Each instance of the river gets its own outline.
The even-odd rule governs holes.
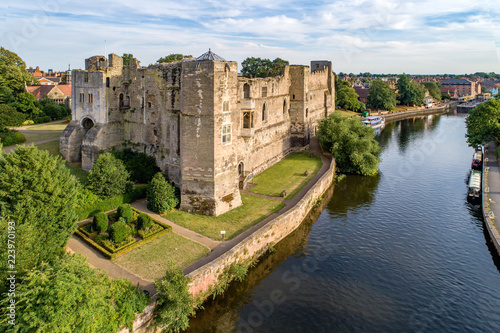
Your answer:
[[[480,210],[466,203],[466,185],[473,150],[466,145],[464,117],[443,115],[423,117],[389,123],[377,138],[383,150],[379,176],[373,177],[349,176],[328,190],[322,202],[295,232],[275,246],[276,251],[263,257],[243,282],[232,283],[224,296],[208,302],[190,323],[190,332],[500,332],[500,262],[484,230]]]

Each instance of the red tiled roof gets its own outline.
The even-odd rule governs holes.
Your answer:
[[[354,88],[356,92],[359,96],[360,100],[362,98],[366,98],[368,97],[369,89],[367,88]]]
[[[34,95],[37,100],[41,99],[51,91],[55,86],[51,85],[43,85],[41,86],[30,86],[26,87],[27,92],[28,92]]]
[[[59,84],[57,87],[67,96],[71,96],[71,83],[67,84]]]

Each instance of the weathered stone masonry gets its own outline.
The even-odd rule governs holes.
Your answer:
[[[89,171],[100,153],[127,147],[154,156],[163,173],[181,189],[181,209],[188,211],[211,215],[219,215],[241,204],[240,189],[252,176],[261,172],[291,152],[304,149],[315,132],[318,120],[334,111],[334,83],[331,61],[313,61],[310,66],[288,65],[281,76],[269,78],[245,78],[238,75],[237,62],[226,61],[210,51],[196,59],[186,59],[180,62],[141,67],[135,58],[125,67],[121,56],[110,54],[107,60],[104,56],[96,56],[86,59],[86,70],[72,72],[73,119],[61,136],[61,153],[70,162],[82,161],[82,168]]]

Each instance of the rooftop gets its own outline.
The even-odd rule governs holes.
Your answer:
[[[196,58],[197,61],[205,60],[220,61],[226,61],[225,59],[214,53],[213,53],[210,48],[209,51]]]

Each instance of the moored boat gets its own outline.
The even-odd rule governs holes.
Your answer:
[[[482,170],[482,164],[483,158],[482,149],[477,147],[474,153],[471,165],[471,168],[474,170]]]
[[[468,201],[475,202],[479,202],[479,201],[481,197],[481,172],[476,170],[472,170],[469,178],[468,189],[468,195],[467,197]]]
[[[367,116],[369,117],[362,118],[362,122],[367,126],[369,126],[373,128],[376,128],[381,126],[385,124],[385,120],[383,117],[379,116]]]

